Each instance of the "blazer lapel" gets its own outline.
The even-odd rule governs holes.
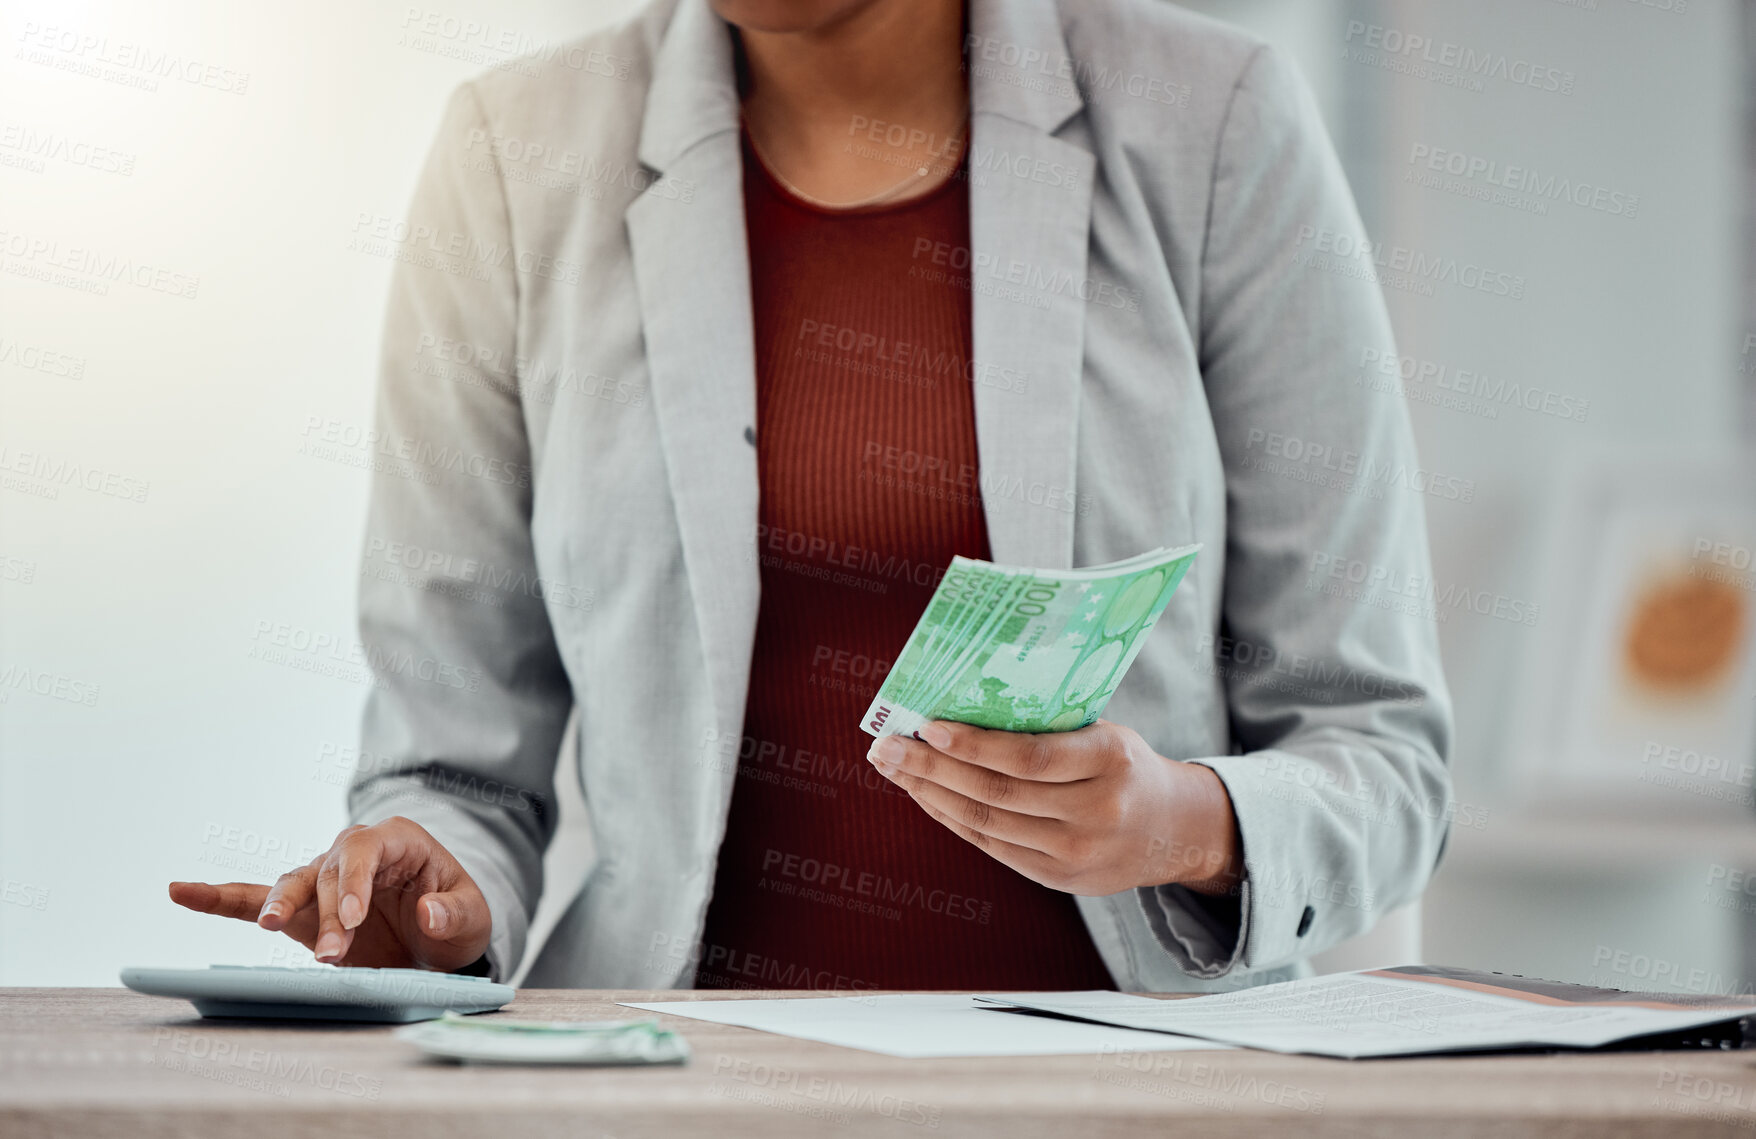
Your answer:
[[[972,307],[976,418],[984,502],[992,554],[1000,562],[1052,568],[1070,568],[1076,515],[1075,458],[1082,362],[1094,158],[1088,151],[1051,133],[1083,106],[1074,82],[1057,76],[1069,59],[1054,4],[1048,0],[970,0],[970,31],[966,46],[971,91],[970,183]]]
[[[758,479],[755,449],[746,435],[755,423],[754,351],[738,128],[738,103],[728,30],[700,0],[682,0],[657,58],[638,150],[642,163],[676,187],[678,194],[644,193],[626,212],[652,395],[717,721],[734,731],[743,712],[761,586],[757,559]]]

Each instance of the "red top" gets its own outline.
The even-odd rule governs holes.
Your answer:
[[[953,555],[990,556],[976,470],[969,277],[938,268],[954,260],[932,251],[969,248],[969,207],[963,170],[930,193],[902,203],[859,210],[821,210],[785,190],[764,168],[745,142],[744,185],[755,332],[761,600],[738,771],[695,981],[699,987],[1058,990],[1113,987],[1070,896],[1036,884],[946,830],[869,764],[861,717]]]

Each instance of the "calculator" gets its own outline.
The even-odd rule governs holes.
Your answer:
[[[145,994],[189,999],[201,1016],[329,1020],[389,1023],[408,1023],[439,1018],[447,1011],[474,1013],[496,1010],[516,998],[516,989],[484,978],[416,969],[319,966],[298,967],[213,965],[205,969],[132,967],[121,970],[120,979],[126,987]]]

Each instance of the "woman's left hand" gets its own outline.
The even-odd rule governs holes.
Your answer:
[[[867,756],[877,769],[903,789],[934,819],[998,860],[1040,884],[1073,894],[1099,896],[1139,886],[1179,883],[1203,893],[1222,894],[1234,889],[1243,872],[1241,841],[1228,794],[1220,778],[1206,766],[1169,760],[1157,754],[1131,729],[1102,720],[1074,732],[1035,734],[984,729],[936,720],[919,729],[919,739],[893,735],[876,740]]]

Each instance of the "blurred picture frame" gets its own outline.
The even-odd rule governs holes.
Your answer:
[[[1562,467],[1542,530],[1538,571],[1545,603],[1544,619],[1513,700],[1507,784],[1528,803],[1571,808],[1627,808],[1716,817],[1756,811],[1756,463],[1741,455],[1696,453],[1594,453],[1575,456]]]

